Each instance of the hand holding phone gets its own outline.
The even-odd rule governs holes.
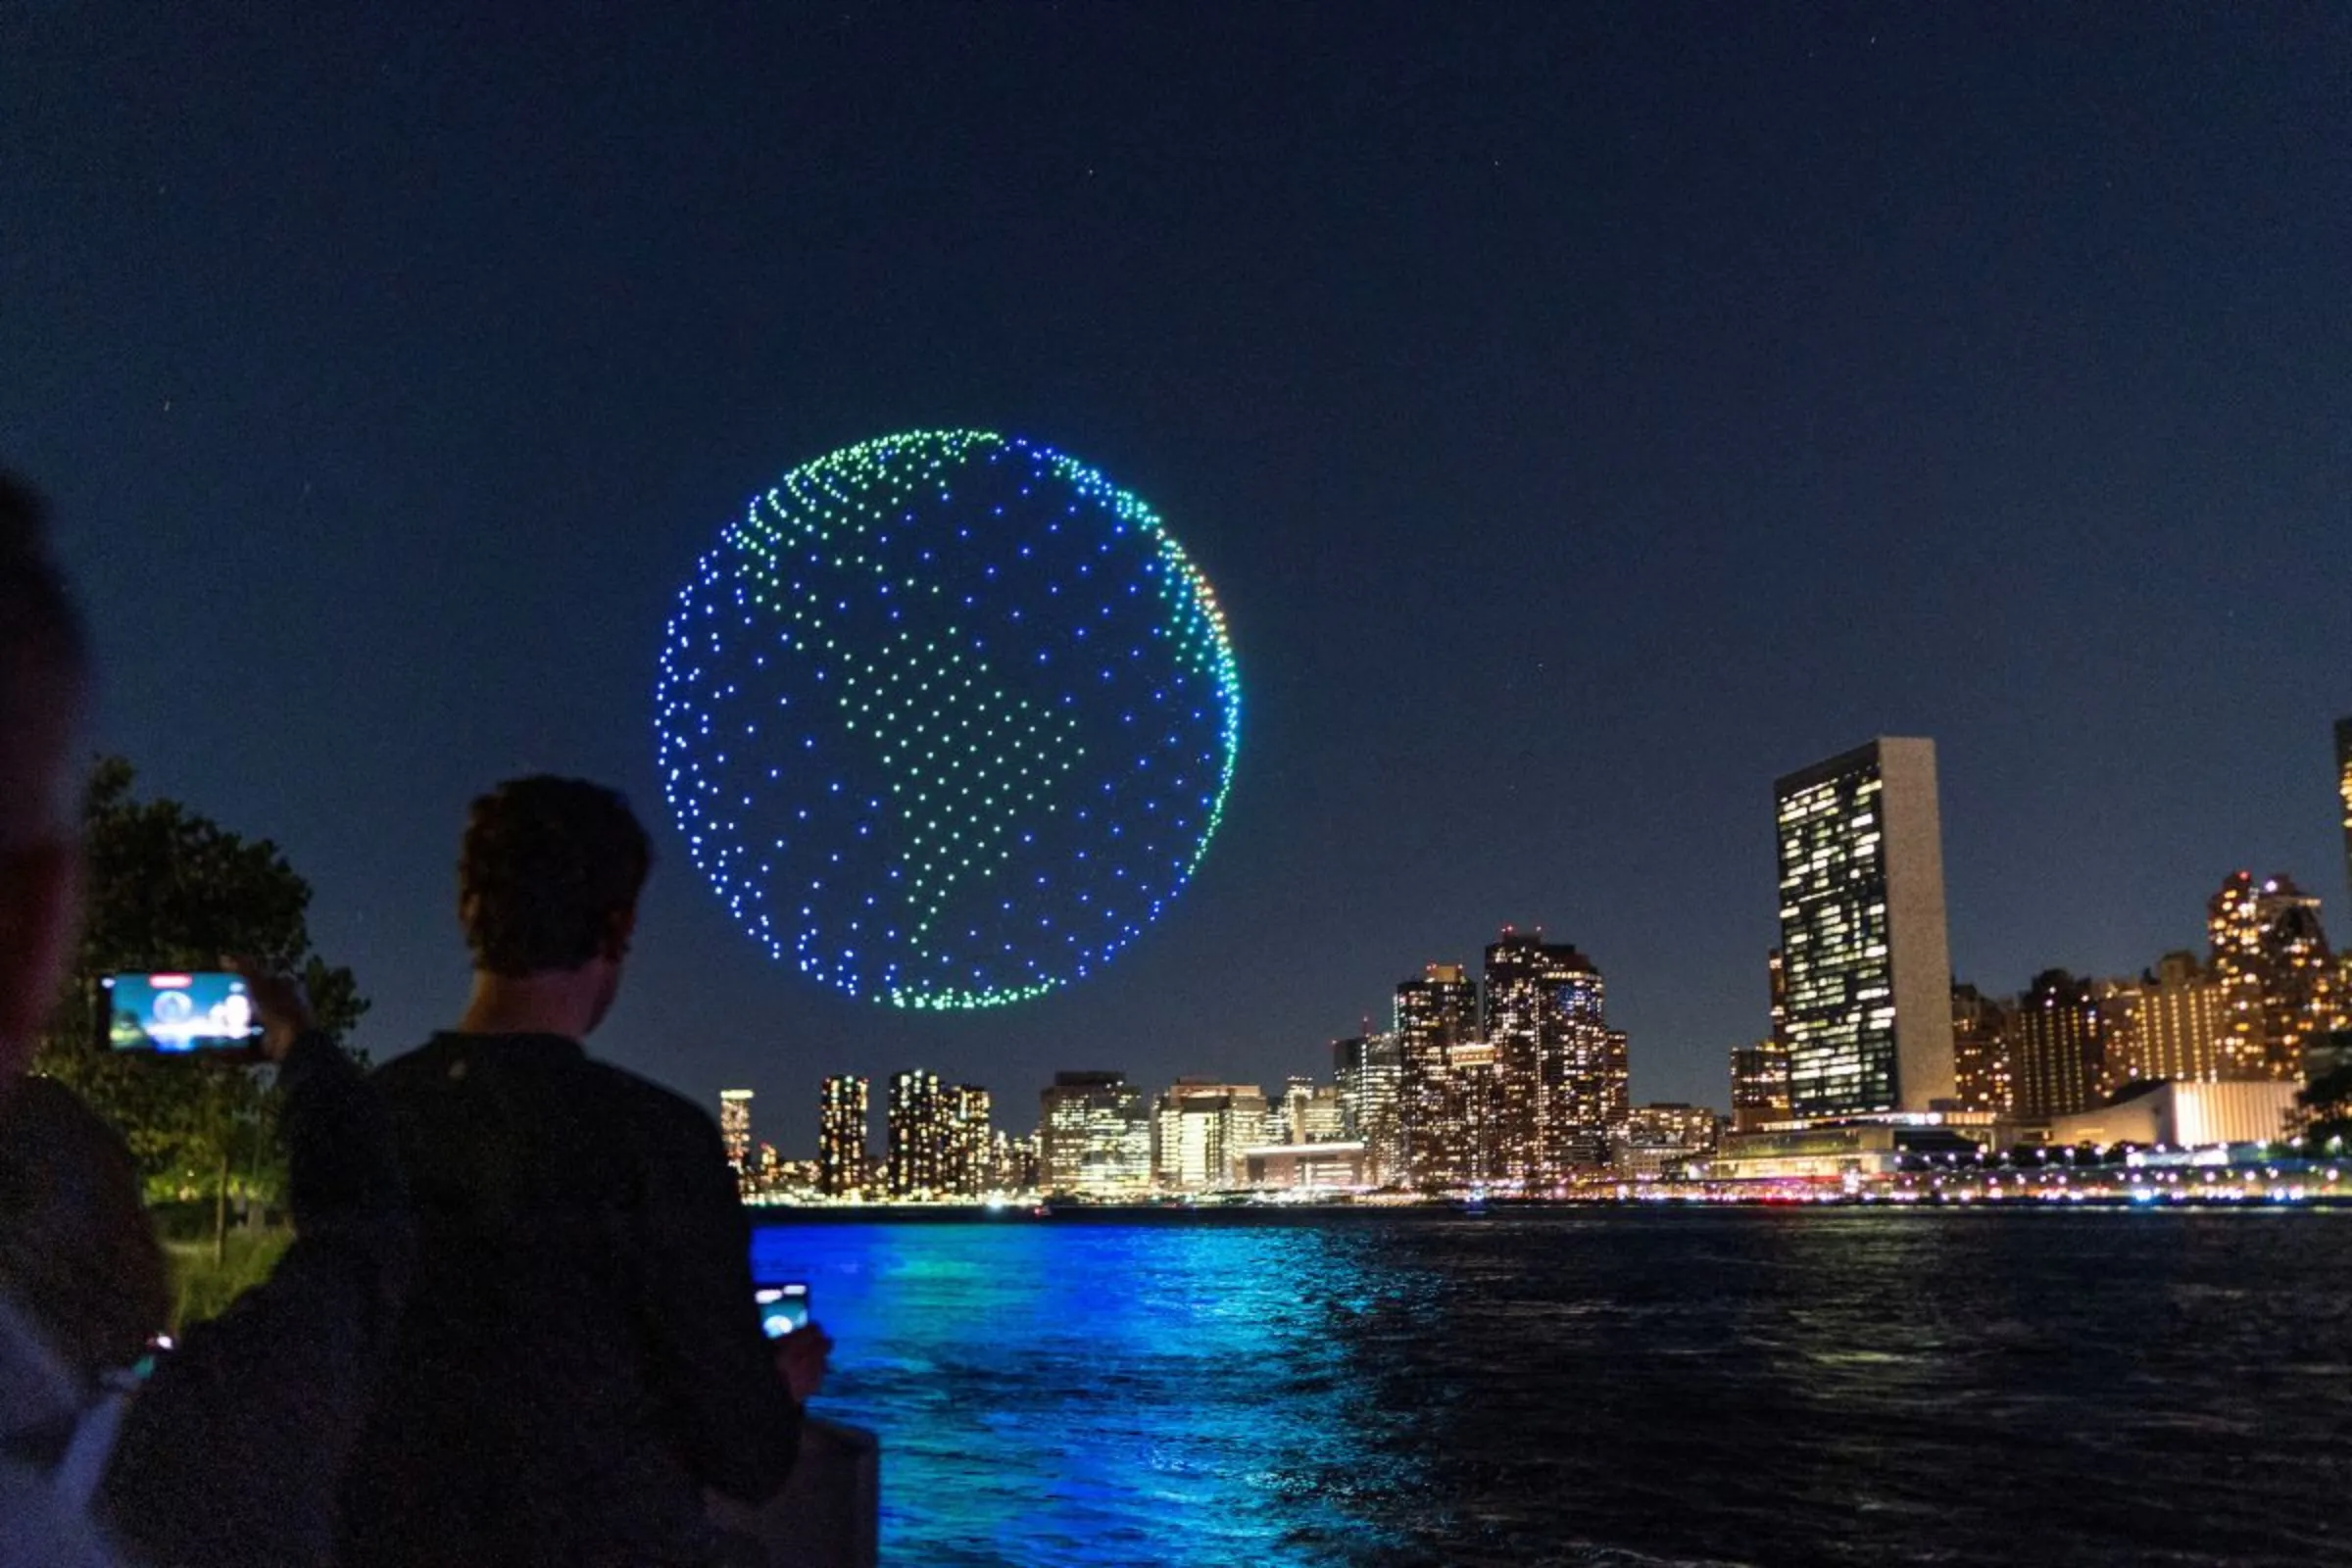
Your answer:
[[[257,1048],[262,1055],[271,1062],[282,1060],[296,1039],[315,1026],[315,1018],[304,983],[291,974],[272,968],[254,958],[238,956],[227,959],[230,968],[244,981],[263,1027]]]
[[[763,1332],[770,1341],[782,1340],[809,1322],[809,1292],[806,1282],[785,1283],[763,1283],[756,1286],[755,1294]]]

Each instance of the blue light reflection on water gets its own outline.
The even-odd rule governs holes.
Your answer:
[[[2352,1492],[2352,1212],[1727,1210],[1643,1207],[1490,1213],[1243,1210],[943,1225],[818,1224],[762,1232],[755,1251],[766,1270],[813,1281],[816,1310],[843,1342],[825,1407],[884,1435],[885,1553],[892,1562],[957,1565],[1272,1564],[1345,1568],[1586,1568],[1730,1563],[1816,1568],[2035,1561],[2181,1568],[2294,1568],[2352,1559],[2340,1499]]]
[[[1364,1267],[1362,1238],[1344,1230],[1015,1224],[839,1225],[762,1229],[755,1242],[755,1270],[763,1278],[808,1280],[815,1315],[841,1343],[821,1409],[881,1433],[885,1448],[884,1542],[887,1560],[940,1564],[1336,1564],[1363,1562],[1394,1542],[1350,1501],[1410,1489],[1415,1441],[1362,1371],[1370,1357],[1417,1333],[1434,1284],[1411,1266]]]

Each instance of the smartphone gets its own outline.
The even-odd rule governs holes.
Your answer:
[[[759,1284],[754,1292],[762,1329],[768,1339],[779,1340],[807,1325],[809,1320],[809,1288],[805,1282]]]
[[[250,1054],[257,1046],[264,1029],[242,978],[229,972],[172,971],[148,973],[119,973],[102,978],[106,1044],[112,1052],[176,1054]]]

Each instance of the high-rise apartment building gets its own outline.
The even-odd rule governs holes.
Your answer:
[[[1491,1044],[1465,1038],[1448,1048],[1440,1082],[1440,1109],[1422,1149],[1425,1174],[1418,1178],[1426,1185],[1446,1188],[1484,1188],[1501,1183],[1508,1173],[1504,1150],[1506,1110],[1497,1053]]]
[[[945,1190],[958,1197],[976,1198],[998,1189],[999,1165],[995,1137],[991,1122],[991,1096],[985,1088],[968,1084],[956,1086],[946,1091],[946,1113],[949,1125],[949,1143]]]
[[[2320,899],[2302,894],[2290,878],[2280,874],[2258,884],[2242,870],[2230,876],[2208,906],[2211,972],[2222,993],[2221,1075],[2226,1079],[2292,1080],[2303,1075],[2305,1047],[2336,1025],[2338,973],[2320,921]]]
[[[1445,1181],[1444,1173],[1459,1163],[1453,1152],[1442,1147],[1441,1129],[1449,1122],[1450,1052],[1477,1039],[1478,988],[1460,964],[1427,964],[1422,978],[1400,982],[1395,994],[1395,1028],[1399,1057],[1399,1133],[1405,1178],[1418,1185]]]
[[[2128,1076],[2138,1079],[2180,1081],[2211,1081],[2221,1077],[2221,1041],[2223,1033],[2223,994],[2192,952],[2176,952],[2165,955],[2140,986]]]
[[[1883,738],[1776,781],[1778,850],[1792,1113],[1802,1119],[1933,1109],[1954,1094],[1951,1002],[1935,749],[1930,739]]]
[[[1063,1071],[1041,1094],[1038,1187],[1045,1193],[1102,1199],[1136,1198],[1149,1193],[1152,1174],[1152,1110],[1143,1093],[1116,1071]]]
[[[936,1073],[911,1069],[895,1074],[890,1081],[887,1137],[886,1189],[894,1200],[934,1199],[949,1196],[955,1135],[949,1099]]]
[[[1605,984],[1593,963],[1571,945],[1545,943],[1540,933],[1523,934],[1508,929],[1485,951],[1485,1042],[1495,1050],[1505,1174],[1526,1184],[1549,1184],[1576,1166],[1603,1163],[1609,1136],[1623,1125],[1628,1110],[1623,1037],[1613,1039],[1605,1018]]]
[[[2084,1110],[2095,1102],[2103,1070],[2103,1020],[2096,984],[2060,969],[2038,974],[2016,1007],[2013,1056],[2015,1114],[2022,1121],[2036,1123]]]
[[[1734,1132],[1752,1132],[1789,1118],[1788,1052],[1774,1041],[1766,1040],[1747,1047],[1734,1048],[1730,1054],[1732,1122]]]
[[[847,1198],[860,1195],[865,1185],[867,1161],[868,1081],[849,1074],[824,1078],[820,1091],[817,1187],[827,1197]]]
[[[2014,1015],[1999,1000],[1984,997],[1973,984],[1955,983],[1951,990],[1955,1103],[1960,1110],[2007,1117],[2014,1109],[2013,1049]]]
[[[726,1159],[740,1176],[751,1171],[751,1106],[755,1092],[748,1089],[728,1089],[719,1093],[719,1127]]]
[[[1334,1042],[1333,1049],[1335,1078],[1341,1103],[1343,1137],[1364,1143],[1367,1179],[1378,1185],[1405,1180],[1398,1110],[1401,1075],[1398,1036],[1392,1031]]]
[[[2145,1047],[2140,1035],[2144,982],[2138,975],[2098,980],[2092,985],[2100,1014],[2101,1056],[2099,1073],[2093,1089],[2092,1103],[2102,1103],[2126,1085],[2146,1075],[2140,1070]]]

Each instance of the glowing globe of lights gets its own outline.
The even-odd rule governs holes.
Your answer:
[[[981,431],[898,434],[834,453],[786,474],[703,557],[668,620],[657,690],[660,763],[667,799],[695,861],[741,926],[775,956],[847,993],[914,1008],[964,1008],[1018,1003],[1091,974],[1143,932],[1192,877],[1219,821],[1238,759],[1240,689],[1222,615],[1207,584],[1148,506],[1079,462],[1040,445]]]

